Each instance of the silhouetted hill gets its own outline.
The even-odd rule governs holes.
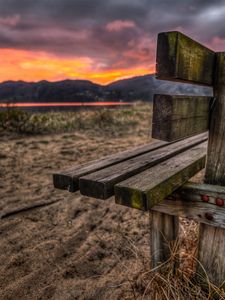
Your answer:
[[[72,101],[73,102],[88,101],[92,101],[101,94],[102,87],[89,81],[81,80],[63,80],[65,81],[51,82],[46,81],[42,81],[35,83],[29,83],[21,81],[14,82],[10,81],[4,82],[0,84],[0,101],[3,102],[5,101],[10,102],[51,102],[55,101],[60,102]]]
[[[161,80],[157,80],[154,75],[143,75],[145,76],[134,77],[129,79],[121,80],[114,82],[110,84],[106,87],[109,92],[116,95],[120,98],[124,100],[131,101],[140,99],[141,100],[152,101],[154,94],[160,94],[183,95],[212,95],[212,89],[208,87],[188,84],[182,83],[178,83],[167,81]]]
[[[86,80],[67,80],[55,82],[41,81],[36,83],[32,82],[30,83],[22,81],[7,81],[0,84],[0,102],[73,102],[108,101],[135,101],[139,100],[148,101],[152,101],[154,93],[169,94],[185,94],[194,95],[198,94],[205,95],[209,95],[211,91],[209,87],[202,87],[194,85],[157,80],[154,75],[146,75],[117,81],[105,86],[99,85]]]

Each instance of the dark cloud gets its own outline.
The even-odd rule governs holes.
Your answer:
[[[40,50],[63,56],[86,56],[98,59],[104,69],[111,66],[116,68],[134,66],[140,62],[144,64],[154,57],[154,49],[157,32],[178,29],[209,45],[215,36],[221,39],[225,38],[225,0],[218,1],[200,0],[176,0],[170,1],[150,0],[28,0],[0,0],[0,48],[12,47],[18,49]],[[131,23],[113,23],[117,20]],[[117,29],[108,30],[112,27]]]

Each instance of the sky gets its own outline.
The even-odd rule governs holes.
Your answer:
[[[43,80],[56,81],[66,79],[86,79],[97,83],[104,84],[120,79],[152,73],[155,71],[155,60],[157,33],[164,31],[178,30],[216,51],[225,51],[225,1],[181,0],[170,0],[166,1],[156,0],[0,0],[0,82],[8,80],[15,80],[36,81]]]

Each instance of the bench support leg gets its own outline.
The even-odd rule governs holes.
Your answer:
[[[179,219],[178,217],[154,211],[150,211],[149,217],[150,219],[150,244],[151,266],[152,270],[167,261],[171,256],[171,255],[175,250],[176,244],[178,240],[177,237],[178,237]]]
[[[215,100],[213,108],[212,106],[209,134],[208,155],[206,168],[205,183],[220,185],[225,186],[225,128],[224,124],[225,108],[225,52],[216,53],[216,65],[214,77],[214,92]],[[217,285],[221,285],[225,278],[225,230],[206,225],[200,225],[199,254],[199,260],[207,272],[210,280]],[[213,215],[208,214],[211,219]]]
[[[200,263],[197,268],[197,274],[204,282],[205,275],[205,271],[210,281],[218,286],[222,285],[225,281],[225,230],[221,228],[217,228],[209,225],[204,224],[200,224],[199,240],[199,244],[198,259]]]

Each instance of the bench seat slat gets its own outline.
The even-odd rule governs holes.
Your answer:
[[[131,150],[128,150],[108,156],[101,158],[103,159],[96,160],[80,165],[76,165],[68,169],[53,174],[53,179],[54,187],[60,189],[64,190],[68,190],[71,192],[76,192],[79,188],[79,179],[80,177],[94,172],[113,165],[124,161],[137,156],[163,147],[168,144],[168,142],[162,141],[155,141],[155,142],[147,144]]]
[[[207,142],[205,142],[175,156],[141,173],[126,180],[115,186],[115,191],[116,203],[143,210],[148,210],[158,203],[162,202],[165,198],[182,185],[202,169],[204,168],[206,156]]]
[[[114,194],[114,186],[118,183],[147,169],[157,164],[186,150],[207,140],[208,134],[202,134],[190,138],[170,144],[166,146],[142,155],[133,158],[101,170],[80,178],[80,192],[84,195],[100,199],[106,199],[110,197]]]

